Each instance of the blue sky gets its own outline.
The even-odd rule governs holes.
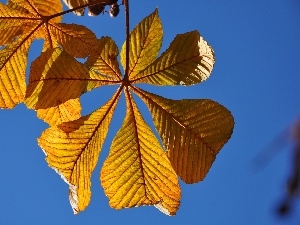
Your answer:
[[[235,118],[235,127],[232,137],[220,153],[204,181],[193,185],[181,183],[182,193],[181,207],[175,217],[166,216],[153,207],[142,207],[117,211],[110,208],[98,179],[101,166],[108,153],[110,144],[122,121],[124,114],[124,103],[118,107],[101,156],[92,178],[92,199],[89,207],[78,215],[74,216],[68,200],[68,187],[54,171],[47,166],[44,154],[37,144],[36,140],[47,125],[36,117],[34,111],[28,110],[22,103],[12,110],[1,110],[0,115],[2,124],[0,128],[1,140],[0,175],[1,179],[0,191],[1,207],[0,224],[36,224],[51,225],[104,224],[108,225],[125,224],[141,224],[145,225],[158,224],[168,225],[197,224],[217,225],[221,224],[234,225],[299,224],[300,218],[295,212],[287,219],[279,219],[274,212],[276,206],[284,195],[285,182],[290,170],[292,144],[287,144],[264,169],[257,171],[253,165],[253,158],[291,126],[300,113],[300,81],[298,77],[300,73],[300,4],[299,0],[247,1],[234,0],[224,1],[188,1],[180,3],[173,1],[144,1],[130,0],[131,28],[158,7],[164,30],[163,51],[178,33],[198,30],[215,51],[216,63],[212,75],[206,82],[190,87],[154,87],[146,86],[145,89],[169,98],[177,99],[186,98],[208,98],[214,100],[227,107]],[[77,17],[71,14],[64,18],[64,22],[85,24],[99,36],[111,36],[120,48],[125,39],[124,14],[121,6],[121,13],[117,18],[111,19],[106,15],[92,18],[87,16]],[[114,91],[115,87],[97,89],[82,96],[83,114],[88,114],[106,101]],[[37,42],[30,50],[30,60],[34,59],[40,50],[41,43]],[[151,117],[143,105],[139,104],[147,120]],[[300,209],[299,203],[294,210]]]

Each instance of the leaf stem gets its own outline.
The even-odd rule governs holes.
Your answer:
[[[125,0],[123,1],[125,8],[125,12],[126,28],[126,62],[125,73],[123,81],[127,83],[129,80],[128,75],[129,77],[129,47],[130,39],[129,32],[130,28],[129,23],[129,0]]]

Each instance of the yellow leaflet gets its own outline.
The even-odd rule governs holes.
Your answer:
[[[132,97],[126,87],[126,97],[127,109],[125,118],[122,126],[113,141],[108,158],[105,161],[101,173],[101,182],[106,195],[108,196],[111,207],[118,209],[143,205],[154,205],[168,215],[174,215],[179,208],[181,193],[176,173],[174,171],[166,154],[161,147],[159,142],[150,128],[143,119]]]
[[[98,40],[97,44],[97,48],[94,49],[90,56],[87,60],[85,64],[88,67],[92,70],[99,74],[103,75],[107,77],[107,80],[116,81],[121,81],[122,77],[119,67],[118,59],[117,58],[119,53],[118,48],[114,41],[109,37],[100,37],[102,38]]]
[[[60,124],[64,122],[70,121],[78,119],[81,115],[80,113],[81,111],[81,107],[80,103],[79,98],[75,98],[77,99],[70,99],[63,103],[59,105],[44,109],[37,109],[37,116],[41,119],[48,123],[49,125],[54,126]]]
[[[91,191],[91,181],[90,181],[92,173],[97,164],[99,155],[104,141],[106,137],[109,126],[114,110],[119,98],[120,92],[118,92],[106,104],[91,114],[83,117],[77,120],[63,123],[56,127],[52,127],[43,132],[41,136],[37,141],[47,156],[46,159],[50,167],[60,174],[65,181],[69,184],[69,196],[71,205],[75,213],[82,211],[87,207],[90,201]]]
[[[62,5],[60,1],[46,0],[36,0],[32,1],[22,0],[10,0],[8,4],[11,11],[10,14],[13,18],[6,18],[5,13],[1,17],[1,7],[0,10],[0,29],[1,27],[1,20],[5,20],[7,24],[12,24],[16,21],[22,25],[21,29],[24,31],[33,27],[36,27],[36,38],[41,38],[45,39],[45,44],[44,51],[48,48],[57,47],[60,45],[70,54],[75,57],[87,57],[95,48],[97,40],[95,34],[84,26],[73,24],[66,24],[60,23],[62,18],[61,16],[51,18],[49,17],[61,12],[62,10]],[[23,16],[18,15],[20,10]],[[18,20],[15,20],[17,16]],[[16,11],[18,12],[15,16]]]
[[[56,48],[54,49],[50,49],[43,53],[32,63],[29,82],[26,95],[26,105],[31,108],[38,109],[46,108],[58,105],[70,99],[78,98],[83,93],[101,85],[101,84],[105,83],[104,78],[94,73],[90,73],[89,69],[80,63],[60,48]]]
[[[141,97],[148,107],[152,115],[154,123],[161,137],[173,167],[182,180],[187,183],[194,183],[203,180],[208,172],[218,153],[223,146],[230,138],[233,130],[234,122],[231,113],[223,106],[209,99],[195,99],[173,100],[164,98],[135,88],[137,94]]]
[[[75,24],[56,24],[50,23],[44,32],[49,29],[51,37],[50,41],[48,36],[43,35],[47,38],[47,42],[51,42],[52,45],[58,45],[53,42],[56,42],[62,46],[64,50],[74,57],[83,58],[89,56],[91,52],[95,50],[97,42],[95,34],[90,30],[84,26],[79,25]]]
[[[19,19],[18,17],[25,17],[26,15],[25,13],[18,10],[13,9],[1,3],[0,4],[0,45],[6,45],[13,41],[14,37],[19,36],[22,32],[22,26],[24,21]]]
[[[60,116],[53,121],[52,118],[50,120],[56,124],[60,121],[65,121],[66,118],[70,118],[77,119],[80,112],[81,108],[78,102],[75,104],[70,104],[69,100],[79,98],[83,93],[101,85],[106,82],[102,80],[107,78],[89,71],[89,69],[77,61],[64,51],[59,48],[50,49],[43,53],[32,63],[29,82],[27,89],[25,102],[28,107],[37,110],[43,110],[44,118],[49,117],[44,114],[48,114],[51,111],[60,112],[63,110],[71,111],[74,116],[66,117],[62,114],[57,114],[52,116]],[[50,119],[46,119],[47,123]],[[75,106],[77,108],[70,108]]]
[[[146,83],[156,85],[191,85],[199,83],[207,79],[212,71],[215,60],[213,50],[201,36],[197,31],[193,31],[177,35],[168,48],[160,57],[145,69],[141,71],[135,76],[131,77],[132,83]]]
[[[25,76],[27,61],[27,56],[29,48],[33,38],[32,36],[28,38],[27,37],[31,30],[30,30],[4,49],[0,50],[0,108],[13,108],[17,104],[23,102],[26,89]]]
[[[27,62],[27,53],[32,41],[36,38],[45,38],[45,47],[53,47],[59,44],[66,48],[69,53],[79,57],[86,57],[89,53],[96,45],[96,36],[86,28],[76,25],[54,24],[61,20],[61,16],[55,19],[47,20],[47,16],[55,14],[62,11],[62,6],[59,1],[41,0],[9,0],[7,6],[0,2],[0,41],[1,45],[7,45],[4,49],[0,50],[0,107],[5,108],[12,108],[17,104],[24,100],[25,84],[25,71]],[[74,45],[71,48],[70,44]],[[85,39],[85,34],[87,34]]]
[[[34,0],[8,0],[7,3],[8,6],[14,9],[27,13],[36,13],[36,10],[34,6]]]
[[[8,0],[8,6],[19,11],[26,12],[29,14],[41,16],[48,16],[61,12],[63,9],[62,3],[58,0]],[[52,23],[57,23],[61,22],[63,16],[59,16],[52,19],[51,20]]]
[[[158,10],[156,9],[155,11],[140,22],[133,30],[130,34],[129,70],[128,69],[130,79],[134,78],[136,75],[138,73],[152,63],[156,58],[158,54],[162,44],[163,33],[161,21],[158,15]],[[120,55],[121,63],[124,68],[126,67],[126,41],[122,47],[121,53]]]
[[[36,10],[41,14],[39,15],[48,16],[64,11],[63,10],[63,6],[60,0],[34,0],[34,5],[36,6]],[[57,16],[59,17],[55,17],[49,21],[52,23],[60,23],[62,20],[62,16]]]

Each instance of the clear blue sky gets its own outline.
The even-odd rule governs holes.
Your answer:
[[[204,83],[190,87],[146,87],[146,89],[166,97],[175,99],[188,98],[209,98],[226,106],[235,117],[235,128],[232,137],[219,154],[212,168],[204,181],[193,185],[182,184],[182,203],[177,215],[173,217],[166,216],[153,207],[142,207],[117,211],[110,208],[98,179],[101,166],[108,153],[109,146],[124,116],[122,103],[118,109],[97,167],[92,178],[92,199],[90,205],[84,212],[74,216],[68,200],[68,187],[54,171],[47,166],[44,154],[37,144],[36,139],[48,125],[36,118],[34,111],[27,110],[23,104],[18,105],[14,110],[0,110],[1,125],[0,129],[1,139],[0,175],[1,179],[0,192],[0,224],[15,225],[23,224],[64,225],[86,224],[90,225],[103,224],[108,225],[129,224],[134,225],[138,224],[149,225],[155,224],[170,225],[194,224],[217,225],[235,225],[300,224],[300,215],[295,213],[287,220],[278,219],[273,212],[275,207],[283,196],[285,188],[284,184],[290,168],[291,145],[283,149],[268,165],[265,169],[255,172],[252,166],[252,159],[280,133],[290,126],[300,113],[300,0],[245,1],[235,0],[223,1],[217,0],[203,1],[162,1],[156,0],[144,1],[130,0],[131,28],[158,7],[164,30],[163,51],[177,34],[197,29],[214,49],[216,56],[216,63],[211,77]],[[120,47],[124,40],[124,13],[121,6],[121,13],[116,19],[110,19],[108,15],[91,18],[87,16],[78,18],[71,14],[65,18],[63,22],[84,24],[96,32],[97,36],[111,36]],[[87,114],[98,107],[110,97],[115,88],[110,87],[95,90],[82,96],[83,114]],[[36,43],[30,52],[30,58],[34,59],[38,54],[40,43]],[[140,104],[147,118],[150,118],[144,106]],[[296,210],[300,210],[299,203]]]

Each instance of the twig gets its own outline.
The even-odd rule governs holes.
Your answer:
[[[129,29],[129,0],[124,0],[123,3],[124,3],[125,11],[126,28],[126,66],[125,70],[124,81],[127,83],[129,80],[128,76],[129,70],[129,42],[130,44]]]

